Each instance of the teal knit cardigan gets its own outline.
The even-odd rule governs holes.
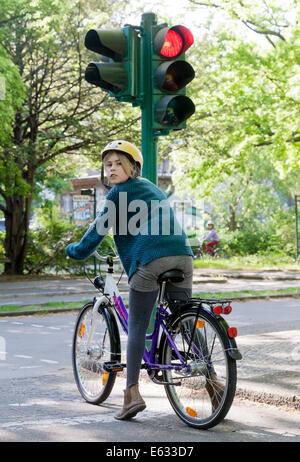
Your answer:
[[[165,195],[152,183],[146,179],[140,177],[131,178],[125,182],[112,188],[107,195],[103,211],[98,216],[78,243],[73,243],[67,246],[66,252],[69,257],[75,260],[85,260],[98,248],[110,228],[113,228],[114,239],[117,251],[128,278],[138,269],[138,263],[144,265],[158,258],[177,255],[193,255],[186,235],[181,228]]]

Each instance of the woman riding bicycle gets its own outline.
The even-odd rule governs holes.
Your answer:
[[[184,282],[167,285],[170,298],[182,300],[189,298],[192,292],[193,254],[184,231],[180,227],[164,194],[151,182],[140,176],[143,165],[143,158],[138,148],[129,142],[118,140],[108,144],[102,152],[102,183],[109,188],[103,210],[99,215],[79,242],[71,244],[66,248],[67,255],[76,260],[86,260],[98,247],[111,227],[113,230],[116,249],[129,280],[129,307],[127,357],[127,379],[123,407],[114,418],[121,420],[131,418],[147,407],[139,392],[138,385],[141,363],[145,347],[145,337],[158,292],[158,276],[169,269],[180,269],[184,274]],[[108,182],[104,182],[104,170]]]

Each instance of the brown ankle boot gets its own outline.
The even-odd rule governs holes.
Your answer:
[[[212,405],[212,410],[215,411],[218,407],[221,401],[224,391],[224,386],[218,381],[217,376],[215,373],[211,373],[209,378],[207,378],[205,387],[210,397]]]
[[[123,407],[119,413],[115,415],[115,419],[119,420],[123,420],[128,419],[135,416],[139,412],[145,409],[146,405],[144,401],[139,392],[138,384],[136,384],[127,389],[124,390],[124,400]]]

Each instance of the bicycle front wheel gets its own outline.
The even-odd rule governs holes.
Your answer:
[[[199,248],[196,252],[195,250],[194,257],[192,258],[196,259],[200,259],[203,258],[203,253],[201,249]]]
[[[74,332],[72,354],[73,371],[78,390],[86,401],[93,404],[99,404],[105,400],[110,394],[116,379],[116,372],[108,372],[103,368],[104,362],[107,362],[120,359],[120,343],[115,340],[119,338],[118,332],[115,332],[116,327],[113,322],[112,318],[109,317],[109,313],[104,310],[98,312],[95,328],[91,343],[87,347],[87,341],[91,330],[93,314],[93,302],[88,302],[82,309],[78,316]]]
[[[206,429],[215,426],[225,417],[231,406],[236,391],[236,362],[226,353],[226,344],[225,333],[219,325],[217,319],[202,309],[192,308],[187,309],[180,314],[175,313],[171,322],[171,329],[173,342],[185,363],[185,368],[179,371],[172,369],[163,371],[163,381],[170,383],[165,388],[167,396],[174,410],[181,420],[193,428]],[[160,360],[162,364],[180,367],[181,363],[175,349],[170,343],[166,336],[162,336],[160,344]]]

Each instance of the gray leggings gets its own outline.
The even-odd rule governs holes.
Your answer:
[[[138,383],[141,363],[145,348],[145,338],[147,330],[156,299],[158,294],[158,290],[150,292],[140,292],[130,289],[129,294],[129,306],[128,329],[127,352],[127,358],[126,362],[127,368],[127,388]]]

